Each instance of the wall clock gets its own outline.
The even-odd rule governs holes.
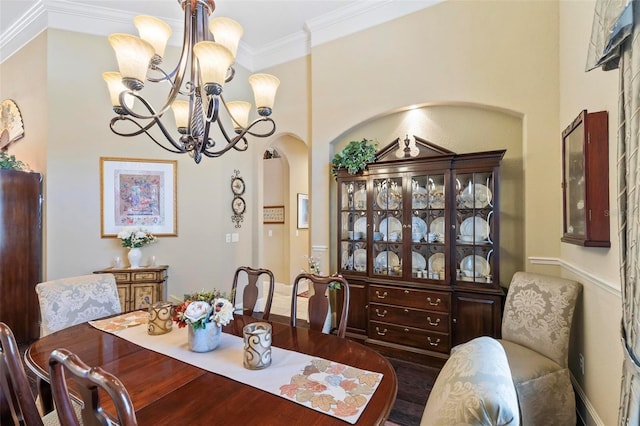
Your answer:
[[[236,228],[240,228],[243,220],[243,216],[246,210],[246,201],[240,196],[245,193],[246,187],[244,180],[240,175],[239,170],[234,170],[234,173],[231,178],[231,190],[233,195],[233,199],[231,205],[233,214],[231,218],[234,223]]]

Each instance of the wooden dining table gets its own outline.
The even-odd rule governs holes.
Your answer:
[[[127,389],[134,405],[139,425],[243,425],[250,424],[273,425],[347,425],[346,421],[309,408],[284,398],[197,367],[163,354],[141,347],[114,334],[102,331],[85,322],[51,334],[31,343],[25,354],[25,364],[42,380],[49,381],[48,362],[51,351],[58,348],[65,348],[74,353],[90,366],[99,366],[118,377]],[[299,327],[292,327],[287,324],[269,321],[272,326],[272,346],[321,358],[350,366],[383,374],[382,379],[356,424],[361,425],[383,425],[395,401],[397,390],[397,380],[394,369],[387,359],[372,349],[353,341]],[[244,326],[257,320],[252,317],[235,314],[233,322],[223,328],[223,332],[241,336]],[[104,393],[100,400],[106,412],[116,420],[114,405]]]

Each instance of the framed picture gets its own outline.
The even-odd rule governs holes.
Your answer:
[[[285,224],[285,213],[284,206],[263,206],[263,224]]]
[[[144,227],[156,236],[177,236],[177,160],[152,160],[100,157],[101,186],[101,237],[115,237],[124,227]]]
[[[308,199],[308,194],[304,194],[298,193],[297,196],[297,229],[309,229]]]

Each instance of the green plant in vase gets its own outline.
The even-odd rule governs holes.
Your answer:
[[[7,152],[0,150],[0,169],[7,170],[30,171],[30,167],[25,163],[16,159],[14,155],[9,155]]]
[[[375,156],[377,145],[374,141],[365,138],[360,141],[350,141],[342,151],[336,154],[332,160],[332,174],[337,178],[338,171],[341,169],[347,169],[348,173],[352,174],[356,174],[365,169],[368,163],[375,162]]]

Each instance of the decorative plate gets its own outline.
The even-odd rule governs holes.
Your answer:
[[[419,270],[423,270],[427,268],[426,267],[427,263],[425,258],[419,253],[414,251],[412,251],[412,269],[414,272]]]
[[[427,208],[429,195],[428,191],[424,187],[416,186],[412,194],[412,209],[422,209]]]
[[[376,198],[377,203],[379,207],[383,209],[394,210],[399,208],[402,198],[401,193],[396,190],[392,190],[388,191],[386,188],[381,189]]]
[[[385,270],[400,266],[400,260],[396,253],[389,251],[383,251],[377,255],[375,261],[375,265],[379,268]]]
[[[362,210],[366,208],[366,192],[364,188],[360,189],[354,193],[354,200],[355,208],[358,209]]]
[[[365,236],[366,234],[367,229],[367,224],[366,217],[361,217],[355,221],[354,226],[354,232],[359,232],[364,233]]]
[[[429,271],[441,273],[444,273],[445,263],[445,257],[443,253],[436,253],[429,257],[428,263],[429,267]]]
[[[440,209],[444,208],[445,204],[445,191],[443,185],[433,185],[429,190],[429,208]]]
[[[427,234],[428,228],[426,222],[422,219],[418,217],[414,216],[412,218],[412,234],[416,232],[417,232],[421,233],[421,237]]]
[[[461,240],[468,242],[473,241],[478,242],[483,241],[487,239],[490,233],[490,227],[486,220],[478,216],[470,217],[464,220],[460,226],[460,230]]]
[[[490,272],[490,266],[487,260],[480,256],[476,255],[469,255],[461,260],[460,267],[465,277],[480,277],[488,275]]]
[[[471,208],[483,208],[487,206],[492,200],[492,193],[490,189],[486,186],[481,184],[474,184],[468,186],[462,191],[461,196],[461,200],[464,207]]]
[[[429,233],[433,233],[437,235],[436,237],[436,241],[444,241],[445,229],[445,218],[443,217],[438,217],[432,221],[429,228]]]
[[[389,217],[384,219],[380,222],[379,229],[383,236],[385,241],[388,241],[388,237],[391,232],[398,232],[400,237],[402,233],[402,224],[399,220],[394,217]]]
[[[354,252],[354,269],[357,271],[362,272],[366,270],[366,263],[367,251],[364,249],[356,249]]]

